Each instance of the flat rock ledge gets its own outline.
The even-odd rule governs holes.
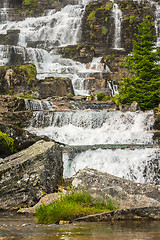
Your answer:
[[[157,186],[149,184],[136,183],[125,179],[121,178],[102,172],[92,169],[83,169],[78,172],[74,177],[72,183],[73,187],[77,187],[85,190],[91,194],[94,198],[99,199],[109,200],[114,201],[115,205],[119,206],[119,209],[137,208],[150,207],[160,207],[160,186]]]
[[[61,184],[63,180],[63,169],[62,154],[58,144],[52,141],[48,142],[41,140],[26,149],[19,152],[3,159],[0,163],[0,210],[16,210],[22,207],[29,207],[35,205],[41,197],[45,194],[54,192],[57,186]]]
[[[145,207],[141,208],[138,208],[124,209],[112,211],[107,212],[98,214],[90,215],[83,217],[78,218],[73,221],[80,222],[99,222],[106,221],[131,220],[137,220],[135,221],[144,220],[160,220],[160,207]]]

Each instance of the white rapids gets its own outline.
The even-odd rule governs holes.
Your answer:
[[[81,150],[64,151],[63,155],[64,167],[64,176],[65,178],[73,176],[79,169],[88,168],[92,168],[134,181],[139,182],[147,182],[159,184],[159,176],[158,174],[160,162],[160,151],[158,147],[153,147],[154,143],[152,129],[153,131],[154,120],[152,111],[142,112],[128,112],[124,113],[119,111],[111,111],[109,112],[105,110],[97,111],[91,111],[82,110],[66,112],[54,112],[52,115],[52,111],[39,111],[38,109],[34,113],[34,117],[30,124],[29,131],[38,135],[45,135],[54,140],[70,146],[76,146],[76,147],[84,145],[99,146],[99,148],[95,150],[88,149],[88,148]],[[112,145],[113,148],[103,149],[102,145]],[[130,147],[121,147],[124,144]],[[118,144],[119,148],[115,148]]]

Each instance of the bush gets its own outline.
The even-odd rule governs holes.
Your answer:
[[[106,101],[110,100],[110,96],[105,95],[103,92],[99,92],[99,94],[98,92],[96,96],[98,101]]]
[[[99,92],[99,94],[98,92],[96,96],[98,101],[102,101],[103,97],[105,97],[105,94],[103,92]]]

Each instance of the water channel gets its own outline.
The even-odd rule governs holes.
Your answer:
[[[33,216],[27,215],[22,215],[14,213],[0,213],[0,239],[10,240],[13,239],[18,240],[22,239],[27,240],[85,240],[103,240],[101,239],[110,240],[160,240],[160,222],[156,221],[142,222],[132,221],[134,222],[127,222],[123,221],[119,222],[114,222],[92,223],[74,223],[66,225],[57,225],[53,224],[49,225],[45,225],[35,224],[35,220]]]

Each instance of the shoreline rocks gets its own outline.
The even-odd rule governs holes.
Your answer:
[[[97,214],[87,216],[75,219],[74,222],[83,222],[81,221],[90,222],[97,222],[108,221],[131,220],[137,220],[135,221],[144,220],[158,220],[159,222],[160,218],[160,207],[142,207],[144,208],[139,208],[123,209]]]
[[[59,184],[61,184],[63,179],[63,166],[61,152],[59,145],[53,142],[46,142],[42,140],[34,144],[28,148],[3,159],[0,163],[0,210],[15,210],[21,207],[32,206],[37,203],[40,198],[45,194],[54,192]]]
[[[72,183],[73,187],[77,187],[85,190],[91,194],[94,198],[99,199],[108,199],[112,201],[121,209],[130,208],[135,208],[135,205],[137,208],[148,207],[160,207],[160,187],[155,185],[138,183],[132,182],[132,181],[117,177],[107,173],[102,172],[92,169],[83,169],[78,172],[74,177]]]

